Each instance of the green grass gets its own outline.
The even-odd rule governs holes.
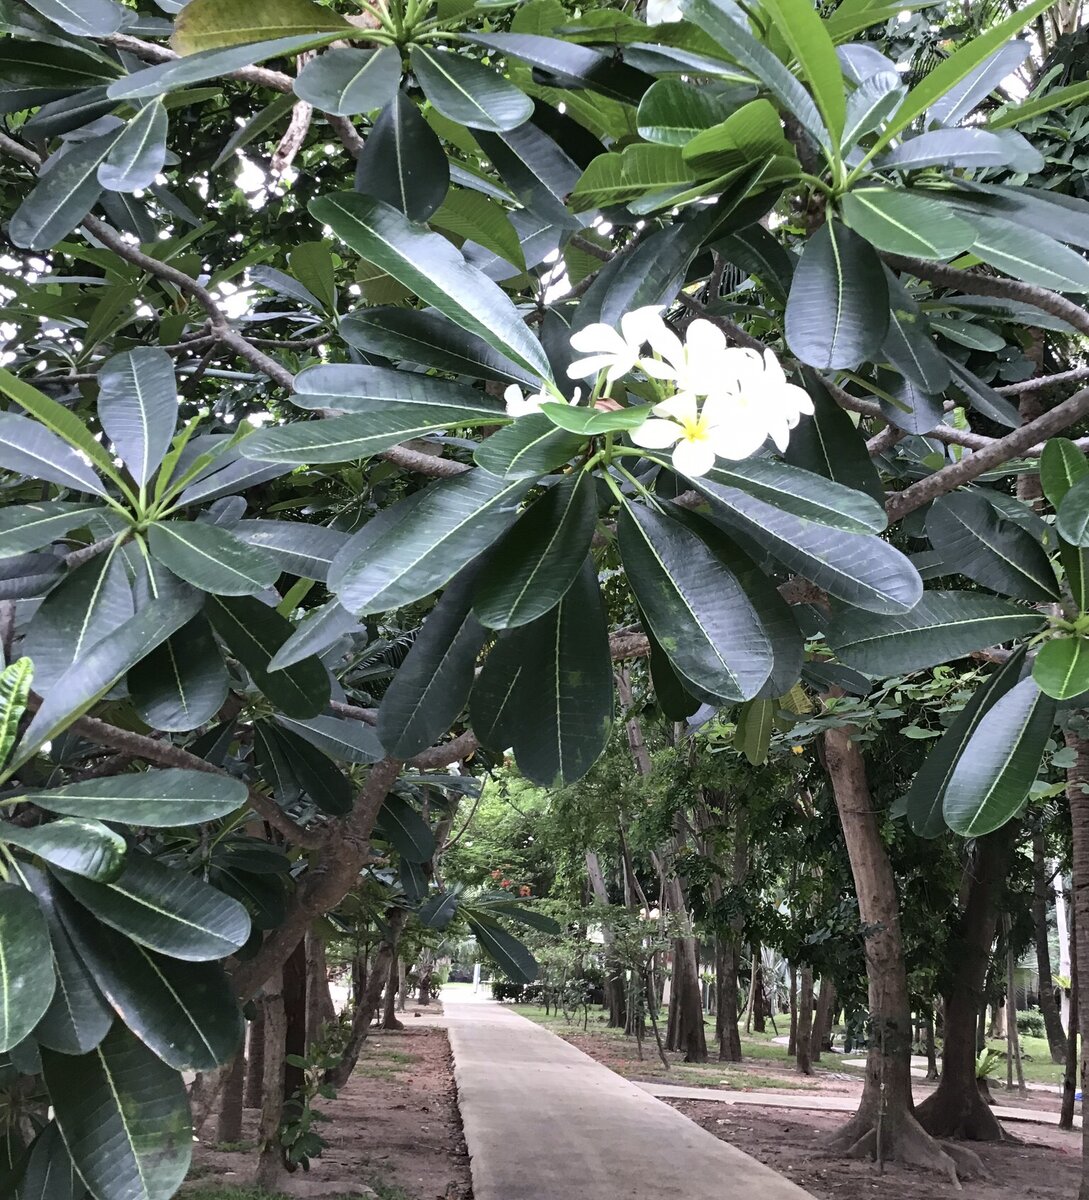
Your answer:
[[[1020,1040],[1023,1070],[1026,1082],[1041,1083],[1061,1086],[1064,1074],[1064,1065],[1052,1063],[1048,1043],[1045,1038],[1022,1036]],[[993,1086],[1004,1087],[1006,1076],[1006,1043],[1004,1039],[988,1039],[987,1046],[1002,1056],[1002,1060],[989,1078]]]

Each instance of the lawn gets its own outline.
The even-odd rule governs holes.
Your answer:
[[[1048,1043],[1045,1038],[1022,1036],[1020,1039],[1023,1071],[1026,1082],[1051,1084],[1061,1086],[1064,1074],[1064,1065],[1052,1063]],[[992,1083],[1004,1084],[1006,1079],[1006,1043],[1004,1039],[988,1039],[987,1046],[1003,1057],[991,1077]]]

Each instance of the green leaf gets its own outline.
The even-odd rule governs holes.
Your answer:
[[[946,788],[943,805],[946,822],[953,831],[967,837],[980,837],[1004,825],[1020,808],[1037,776],[1054,721],[1056,702],[1041,692],[1032,678],[1022,680],[993,705],[982,717],[961,754]]]
[[[733,741],[734,748],[743,753],[750,764],[756,766],[766,761],[774,726],[774,718],[778,706],[776,702],[768,700],[751,700],[740,706]]]
[[[79,452],[64,442],[47,428],[32,419],[6,412],[0,414],[0,467],[24,475],[28,478],[46,481],[81,492],[105,495],[105,488]]]
[[[884,485],[866,449],[865,439],[846,412],[833,399],[818,376],[808,369],[804,374],[805,386],[814,405],[814,415],[803,419],[791,435],[785,457],[789,464],[820,475],[853,490],[864,493],[884,505]]]
[[[44,872],[29,864],[23,864],[21,868],[45,916],[49,929],[53,961],[58,983],[49,1007],[34,1029],[33,1037],[40,1046],[68,1055],[85,1054],[101,1043],[113,1023],[113,1015],[99,991],[87,966],[76,950],[58,912],[57,903],[59,888]],[[82,1200],[81,1194],[74,1200]]]
[[[516,733],[515,703],[520,687],[529,686],[528,663],[531,657],[538,630],[536,625],[530,624],[501,634],[490,650],[473,687],[470,699],[470,723],[481,744],[498,753],[504,753],[512,746]]]
[[[370,112],[387,104],[397,91],[401,77],[401,65],[396,47],[389,46],[376,50],[363,50],[352,48],[331,48],[305,64],[294,82],[295,94],[321,111],[335,115],[352,115]]]
[[[127,681],[131,701],[137,713],[151,728],[167,732],[186,732],[200,728],[214,717],[227,699],[229,688],[228,673],[207,621],[199,615],[166,640],[129,671]]]
[[[474,460],[479,467],[493,475],[513,479],[533,480],[565,464],[583,448],[586,437],[566,432],[558,427],[544,412],[527,414],[486,439],[474,451]]]
[[[531,335],[516,308],[497,285],[469,265],[444,237],[415,228],[400,212],[378,200],[355,193],[343,192],[310,201],[311,215],[329,225],[356,253],[379,267],[466,330],[484,339],[489,345],[543,379],[551,378],[550,367],[539,342]]]
[[[505,480],[478,469],[428,486],[382,511],[358,532],[337,556],[330,571],[329,586],[349,613],[364,614],[388,611],[419,600],[446,584],[456,573],[498,537],[515,520],[518,505],[531,484],[524,480]]]
[[[124,1196],[126,1200],[169,1200],[188,1173],[192,1150],[192,1133],[187,1096],[183,1079],[132,1036],[121,1024],[117,1022],[101,1044],[84,1056],[70,1056],[42,1050],[43,1073],[66,1147],[82,1180],[96,1197]]]
[[[210,170],[216,171],[233,157],[237,150],[247,145],[288,115],[296,102],[293,93],[279,94],[270,104],[260,109],[231,135],[212,164]]]
[[[707,534],[676,517],[659,514],[644,505],[627,504],[621,511],[618,523],[620,553],[635,596],[656,640],[680,675],[722,700],[741,701],[756,695],[770,676],[773,660],[771,640],[738,576],[743,557],[727,540],[708,527]]]
[[[472,612],[473,572],[464,572],[448,586],[384,694],[379,708],[377,728],[382,745],[389,755],[406,760],[428,748],[448,732],[466,705],[473,682],[476,661],[487,634]]]
[[[832,481],[812,472],[771,459],[755,458],[717,466],[707,473],[706,478],[715,484],[735,488],[798,517],[852,533],[879,533],[887,527],[887,518],[883,508],[868,494]]]
[[[650,646],[649,666],[655,698],[663,714],[670,720],[681,721],[692,715],[699,709],[701,701],[691,694],[650,631],[647,621],[641,618],[641,623],[646,632]]]
[[[106,924],[152,950],[192,963],[225,958],[244,946],[250,934],[250,919],[241,904],[182,870],[169,868],[144,853],[135,851],[127,855],[121,875],[111,883],[98,883],[56,868],[52,872],[69,894]]]
[[[1078,547],[1074,547],[1060,539],[1060,556],[1066,575],[1066,580],[1076,607],[1082,613],[1089,611],[1089,551]]]
[[[16,741],[19,722],[26,710],[34,672],[32,660],[24,656],[11,663],[0,672],[0,769],[4,766]]]
[[[1069,491],[1081,480],[1089,475],[1089,465],[1084,454],[1075,443],[1066,438],[1052,437],[1045,443],[1040,459],[1039,473],[1041,487],[1049,503],[1058,510]]]
[[[398,91],[382,110],[366,140],[358,161],[355,181],[356,189],[400,211],[411,221],[421,223],[427,221],[446,199],[450,182],[450,166],[441,143],[421,114],[414,100],[405,91]]]
[[[161,100],[156,98],[144,105],[112,145],[97,171],[99,183],[108,190],[118,192],[134,192],[151,186],[163,168],[167,152],[168,114]]]
[[[348,613],[335,599],[318,608],[312,609],[279,648],[268,664],[268,671],[276,672],[323,652],[345,635],[358,628],[358,623],[355,617]]]
[[[697,171],[717,174],[731,171],[769,156],[786,154],[791,149],[784,136],[778,112],[770,102],[762,98],[749,102],[735,111],[720,124],[698,134],[683,148],[683,162]],[[624,152],[625,175],[631,174],[628,167],[629,151]],[[666,148],[660,148],[661,157],[665,157]]]
[[[176,575],[201,590],[218,595],[235,596],[254,595],[272,586],[281,574],[279,564],[273,556],[257,547],[248,545],[214,524],[195,521],[160,521],[151,525],[148,533],[150,550],[154,557]]]
[[[410,64],[417,80],[428,99],[442,115],[467,127],[497,132],[515,128],[527,120],[533,112],[533,101],[497,72],[461,55],[416,44],[409,47]]]
[[[962,492],[939,498],[929,509],[926,519],[926,532],[934,548],[949,568],[986,587],[1019,599],[1047,603],[1060,598],[1060,590],[1047,554],[1032,534],[1008,521],[1003,521],[982,493]]]
[[[525,625],[544,615],[559,602],[575,580],[589,550],[597,518],[596,490],[592,477],[580,472],[564,476],[529,508],[494,547],[476,581],[473,604],[477,617],[488,628],[503,629]]]
[[[95,921],[84,909],[62,897],[60,908],[66,926],[80,954],[118,1017],[159,1058],[173,1069],[211,1070],[230,1059],[238,1049],[243,1035],[243,1018],[223,968],[219,963],[184,963],[152,952]]]
[[[44,250],[51,248],[80,224],[93,208],[102,192],[102,186],[98,179],[98,169],[119,135],[116,130],[77,144],[68,143],[64,152],[49,160],[49,168],[39,175],[38,183],[13,214],[8,227],[8,236],[15,245],[24,249]]]
[[[119,875],[123,867],[126,850],[125,840],[98,820],[68,818],[26,829],[0,822],[0,840],[36,855],[46,862],[99,882],[110,882]]]
[[[905,801],[905,810],[909,825],[916,834],[925,838],[939,837],[946,829],[943,807],[946,788],[962,752],[985,713],[1018,682],[1025,656],[1023,650],[1015,653],[1010,659],[978,686],[967,703],[940,739],[928,752],[915,776]]]
[[[753,98],[752,89],[718,90],[692,84],[679,79],[665,78],[654,82],[640,100],[637,117],[639,135],[648,141],[664,144],[684,146],[697,134],[724,121],[739,104]]]
[[[428,824],[412,806],[400,796],[392,793],[386,796],[378,815],[375,829],[377,834],[389,842],[403,859],[416,863],[426,863],[431,861],[436,849],[434,837]]]
[[[303,720],[295,720],[281,716],[276,716],[277,724],[297,734],[335,760],[360,764],[375,762],[382,757],[382,748],[377,735],[371,727],[359,721],[329,716],[320,716]]]
[[[843,609],[835,616],[827,632],[827,640],[837,657],[846,665],[874,677],[909,673],[963,657],[974,651],[1033,634],[1041,628],[1042,616],[1010,602],[981,593],[962,591],[928,591],[909,613],[882,617]]]
[[[987,118],[985,127],[990,130],[1002,129],[1018,124],[1059,108],[1070,110],[1080,105],[1089,94],[1089,81],[1082,81],[1055,89],[1049,88],[1042,94],[1013,106],[1004,106]]]
[[[175,22],[172,40],[175,49],[183,56],[224,47],[331,32],[350,37],[359,32],[349,22],[328,8],[311,0],[264,0],[257,6],[250,0],[189,0]]]
[[[173,438],[178,416],[178,398],[172,358],[159,348],[139,347],[109,358],[99,372],[98,414],[104,430],[135,482],[142,487],[147,484],[162,462]]]
[[[850,150],[864,135],[876,131],[902,100],[906,90],[898,73],[893,69],[878,71],[862,80],[847,100],[844,129],[841,141],[841,151]]]
[[[324,582],[333,559],[349,538],[348,534],[332,528],[313,525],[303,522],[266,520],[242,520],[231,528],[232,534],[247,544],[259,547],[277,560],[281,571],[304,578]]]
[[[78,1175],[65,1147],[56,1121],[51,1121],[35,1139],[18,1193],[19,1200],[80,1200],[87,1194],[84,1184]]]
[[[786,339],[792,351],[805,363],[820,368],[853,368],[878,354],[887,332],[889,306],[888,289],[881,261],[869,243],[830,217],[808,240],[792,281],[786,312]]]
[[[23,887],[0,882],[0,1053],[6,1053],[28,1036],[51,1003],[56,983],[46,919],[33,895]]]
[[[323,242],[306,242],[296,246],[288,253],[288,262],[292,273],[320,302],[328,313],[336,313],[337,295],[333,257],[327,244]]]
[[[132,667],[194,616],[203,599],[197,592],[146,604],[130,619],[96,643],[59,678],[26,731],[12,767],[21,765],[34,755],[44,742],[50,740],[90,708]]]
[[[117,32],[125,22],[126,14],[124,8],[110,0],[26,0],[27,4],[43,16],[69,33],[84,37],[107,37]]]
[[[1079,478],[1070,486],[1057,508],[1056,529],[1060,536],[1071,545],[1081,547],[1089,547],[1089,474],[1079,473]]]
[[[170,767],[162,770],[150,770],[79,782],[47,791],[26,793],[36,806],[57,814],[156,828],[166,828],[202,824],[225,817],[246,804],[246,786],[229,776]]]
[[[720,525],[729,536],[743,535],[765,549],[782,564],[839,599],[869,612],[893,614],[910,611],[922,595],[922,582],[916,570],[901,552],[873,535],[849,533],[799,518],[736,489],[716,483],[712,478],[704,477],[690,482],[711,501],[710,519]]]
[[[278,742],[280,754],[284,757],[301,789],[318,809],[333,816],[344,816],[353,808],[353,789],[349,779],[324,751],[286,727],[267,725],[266,736]]]
[[[879,151],[967,77],[996,50],[1053,4],[1055,0],[1032,0],[1029,4],[991,27],[942,61],[912,88],[879,137],[871,153]]]
[[[498,255],[520,271],[526,271],[525,256],[519,236],[504,207],[493,199],[469,189],[461,188],[449,191],[439,209],[430,216],[430,224],[464,239],[478,244]]]
[[[11,37],[0,43],[0,112],[14,112],[65,97],[81,100],[99,85],[117,77],[120,68],[109,61],[85,52],[68,43],[51,44]]]
[[[1032,676],[1041,691],[1056,700],[1066,700],[1089,691],[1089,643],[1082,637],[1064,638],[1048,640],[1039,650],[1033,664]]]
[[[1063,292],[1089,293],[1089,262],[1079,253],[1055,239],[1015,221],[992,217],[978,216],[974,220],[977,232],[971,248],[973,253],[990,265],[1028,283]]]
[[[147,99],[225,75],[273,58],[293,55],[343,36],[343,26],[338,33],[285,36],[252,44],[228,45],[221,48],[206,49],[139,70],[111,84],[107,94],[113,100]]]
[[[609,432],[622,431],[637,428],[650,416],[652,406],[642,405],[616,410],[602,410],[555,402],[543,402],[540,410],[553,424],[561,429],[587,437]]]
[[[295,378],[295,392],[291,400],[296,406],[310,410],[337,409],[351,413],[380,413],[399,410],[443,410],[450,425],[459,424],[463,413],[470,412],[473,418],[489,419],[497,425],[509,420],[501,402],[474,388],[435,377],[389,368],[343,364],[329,364],[304,369]]]
[[[481,948],[513,982],[527,984],[533,982],[538,973],[536,960],[524,944],[495,922],[482,916],[465,914],[466,920]]]
[[[882,187],[867,187],[854,190],[841,197],[842,216],[849,226],[879,250],[927,259],[945,260],[962,252],[972,245],[976,235],[972,226],[938,198],[900,188]]]
[[[881,349],[890,362],[910,384],[924,393],[937,396],[948,388],[952,376],[949,361],[936,347],[932,338],[928,321],[899,279],[890,271],[886,271],[890,308],[888,330]]]
[[[0,510],[0,558],[12,557],[44,546],[86,523],[91,513],[99,510],[92,504],[48,501],[40,503],[14,506]]]
[[[310,657],[282,669],[270,670],[270,660],[295,632],[290,623],[273,609],[252,597],[209,597],[206,613],[216,632],[249,673],[258,689],[287,716],[303,719],[316,716],[328,705],[331,685],[328,672],[318,658]]]
[[[843,77],[833,43],[825,24],[809,0],[764,0],[764,9],[800,66],[802,75],[807,79],[818,107],[834,144],[838,145],[843,133],[845,121],[845,90]]]
[[[260,461],[292,464],[349,462],[369,457],[391,447],[442,429],[496,423],[506,418],[504,413],[493,411],[483,413],[476,406],[460,410],[450,407],[418,405],[395,405],[387,408],[266,429],[245,439],[240,447],[247,458]]]

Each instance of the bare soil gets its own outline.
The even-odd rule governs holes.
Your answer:
[[[324,1195],[346,1194],[353,1185],[367,1184],[395,1200],[472,1200],[469,1160],[462,1133],[448,1040],[444,1029],[430,1020],[430,1011],[411,1006],[398,1016],[405,1024],[404,1031],[372,1031],[354,1075],[335,1100],[317,1102],[327,1119],[318,1128],[328,1144],[320,1157],[313,1160],[307,1176],[308,1185],[321,1184]],[[241,1186],[252,1179],[256,1158],[254,1143],[258,1113],[246,1109],[243,1147],[226,1149],[203,1143],[196,1147],[191,1179],[202,1191],[215,1184]]]

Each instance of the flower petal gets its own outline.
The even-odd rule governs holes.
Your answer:
[[[704,440],[696,441],[682,439],[673,451],[672,462],[675,469],[680,473],[689,477],[696,477],[704,475],[714,466],[715,453],[709,441]]]
[[[660,308],[656,306],[646,306],[624,313],[620,319],[621,333],[626,343],[633,349],[637,350],[646,343],[651,342],[653,337],[660,337],[660,332],[664,324]]]
[[[630,431],[630,436],[633,443],[644,448],[653,449],[664,449],[673,445],[683,436],[683,428],[673,421],[650,418],[641,425]]]
[[[716,456],[733,461],[738,461],[749,457],[762,447],[768,436],[768,432],[766,424],[753,420],[736,419],[727,424],[714,426],[708,430],[707,441]]]
[[[611,356],[628,353],[628,347],[621,335],[611,326],[601,323],[594,323],[586,326],[571,335],[570,344],[576,351],[586,354],[606,354]]]
[[[686,393],[679,393],[668,399],[660,402],[654,406],[653,411],[656,415],[667,417],[679,422],[695,422],[698,417],[698,407],[695,397]]]
[[[591,378],[612,366],[615,360],[614,355],[596,354],[585,358],[575,360],[567,367],[567,376],[572,379]]]

